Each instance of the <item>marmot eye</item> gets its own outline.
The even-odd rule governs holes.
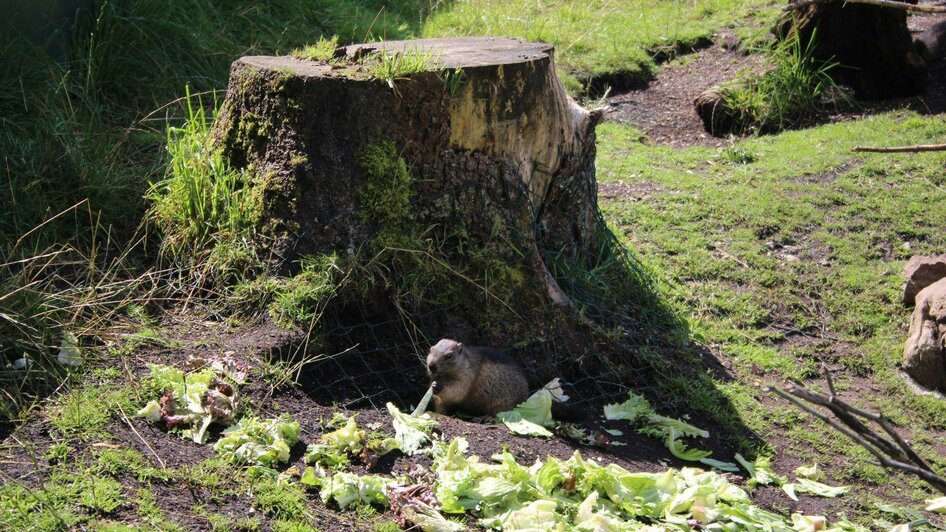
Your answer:
[[[453,350],[449,352],[445,353],[444,358],[447,359],[452,358],[452,357],[454,354]]]

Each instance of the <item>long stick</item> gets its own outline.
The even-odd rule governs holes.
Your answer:
[[[796,10],[810,5],[832,3],[838,1],[842,1],[846,4],[860,4],[919,12],[932,13],[946,13],[946,6],[939,6],[919,5],[909,4],[892,0],[802,0],[788,4],[784,9],[786,11]]]
[[[867,147],[857,146],[852,149],[853,152],[893,153],[908,153],[925,152],[946,151],[946,144],[928,144],[924,145],[903,146],[889,147]]]

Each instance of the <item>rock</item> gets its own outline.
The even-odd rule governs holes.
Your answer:
[[[904,268],[904,276],[906,280],[903,290],[904,290],[903,300],[906,305],[913,305],[916,297],[919,292],[928,286],[945,277],[946,277],[946,254],[937,256],[914,256],[907,263]]]
[[[726,100],[724,88],[719,87],[713,87],[699,94],[694,101],[696,112],[701,119],[707,132],[716,137],[723,137],[731,133],[740,133],[749,127],[742,119],[740,114],[729,106]]]
[[[916,307],[912,316],[909,334],[904,350],[904,369],[920,386],[946,393],[946,329],[946,277],[925,288],[916,296]]]
[[[914,47],[917,53],[928,63],[932,63],[940,60],[946,57],[946,21],[942,21],[935,24],[926,30],[915,39],[914,43]]]

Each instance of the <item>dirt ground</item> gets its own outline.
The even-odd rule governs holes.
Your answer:
[[[715,137],[706,132],[693,104],[696,97],[706,90],[728,81],[743,72],[754,73],[765,69],[766,64],[763,56],[748,53],[731,33],[722,33],[717,35],[712,46],[662,66],[658,74],[645,89],[612,96],[607,101],[606,119],[627,122],[644,132],[652,142],[677,147],[700,145],[719,147],[728,145],[729,139]],[[859,102],[853,108],[819,117],[818,122],[825,123],[854,119],[893,109],[908,108],[923,114],[936,114],[946,110],[946,60],[929,65],[930,82],[926,91],[915,97],[874,102]],[[923,13],[908,17],[908,25],[915,36],[946,17],[942,14]]]

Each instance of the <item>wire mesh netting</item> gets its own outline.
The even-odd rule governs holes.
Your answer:
[[[578,152],[569,172],[560,172],[551,182],[531,235],[511,234],[510,242],[534,242],[548,270],[573,303],[569,319],[562,319],[562,309],[550,304],[529,309],[490,330],[479,330],[461,317],[469,308],[408,308],[394,303],[383,309],[363,302],[327,308],[322,320],[325,353],[335,353],[310,365],[308,392],[315,400],[349,409],[382,408],[388,400],[403,406],[417,404],[429,385],[424,363],[429,347],[442,338],[452,338],[468,345],[483,345],[503,350],[523,366],[534,390],[558,376],[574,403],[600,403],[624,399],[629,389],[646,392],[654,370],[640,353],[641,348],[655,343],[651,331],[667,327],[669,316],[657,297],[645,268],[609,229],[597,205],[593,141]],[[455,187],[435,190],[440,196],[412,198],[412,209],[437,205],[444,197],[480,199],[464,203],[466,210],[478,204],[482,211],[473,224],[492,219],[496,192],[487,180],[460,180]],[[478,313],[491,313],[491,308],[481,308]],[[496,305],[516,302],[495,301]]]
[[[533,331],[529,338],[502,345],[500,336],[491,336],[455,318],[455,308],[445,307],[409,315],[394,309],[381,310],[361,304],[327,308],[321,319],[332,326],[322,337],[325,353],[334,353],[312,363],[307,370],[307,393],[318,402],[348,409],[381,409],[389,401],[405,407],[417,404],[429,385],[424,364],[429,347],[442,338],[451,338],[469,345],[486,345],[503,350],[522,365],[528,375],[531,388],[536,389],[557,376],[562,379],[564,389],[574,404],[600,404],[624,399],[628,390],[647,391],[653,369],[637,354],[643,340],[638,334],[641,310],[632,302],[604,305],[590,299],[594,294],[574,279],[559,278],[562,285],[570,290],[576,304],[597,323],[624,324],[623,335],[605,334],[589,323],[576,322],[572,327],[549,328],[540,326],[551,322],[552,309],[537,309],[519,317],[519,324],[509,324],[509,329],[525,329]],[[627,268],[627,275],[635,275],[640,265],[616,240],[611,240],[609,253],[615,268]],[[548,260],[555,260],[554,253],[548,252]]]

